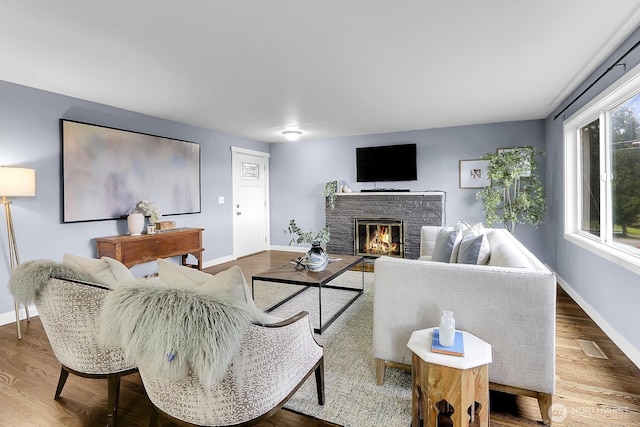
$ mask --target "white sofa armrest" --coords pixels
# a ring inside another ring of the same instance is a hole
[[[448,227],[434,226],[422,226],[421,229],[420,252],[420,257],[427,256],[432,256],[435,245],[436,240],[440,229]]]

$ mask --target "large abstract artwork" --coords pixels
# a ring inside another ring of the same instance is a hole
[[[199,213],[201,209],[200,186],[200,147],[197,143],[126,131],[61,119],[63,184],[63,222],[90,221],[123,218],[131,212],[139,201],[146,200],[156,203],[164,215]]]

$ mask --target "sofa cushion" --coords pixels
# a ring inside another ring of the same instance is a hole
[[[450,230],[440,229],[435,243],[431,261],[440,262],[453,262],[457,261],[452,256],[454,249],[460,242],[462,238],[462,234],[460,230]]]
[[[93,282],[112,288],[119,282],[135,279],[135,277],[125,265],[114,259],[109,257],[102,257],[99,259],[82,257],[70,254],[63,254],[63,264],[77,269],[90,275]]]

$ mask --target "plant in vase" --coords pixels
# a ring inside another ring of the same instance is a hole
[[[333,209],[335,208],[336,193],[338,192],[338,181],[331,181],[326,183],[324,189],[323,194],[330,208]]]
[[[305,267],[311,271],[317,272],[322,271],[326,268],[328,261],[328,256],[321,245],[330,242],[330,230],[326,227],[316,233],[312,231],[304,231],[297,225],[294,219],[290,220],[288,228],[284,230],[285,234],[293,234],[297,235],[297,238],[293,238],[288,245],[304,243],[309,243],[313,246],[311,248],[307,253],[304,262]]]
[[[151,202],[146,200],[142,200],[137,205],[137,209],[141,210],[146,218],[147,215],[149,218],[148,234],[153,234],[155,231],[155,226],[156,222],[159,222],[162,215],[159,208],[155,202]]]

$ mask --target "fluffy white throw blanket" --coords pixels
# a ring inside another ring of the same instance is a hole
[[[13,270],[10,278],[8,284],[9,291],[18,303],[26,304],[35,300],[41,288],[51,276],[55,277],[86,281],[92,281],[91,276],[72,267],[57,263],[50,260],[32,260],[19,265]]]
[[[121,347],[128,360],[147,370],[154,376],[168,380],[176,380],[186,377],[191,368],[204,387],[208,388],[223,377],[233,357],[238,350],[243,336],[250,323],[250,314],[234,303],[217,296],[200,292],[196,289],[170,287],[158,279],[148,280],[139,279],[122,283],[105,298],[100,319],[103,344]]]

